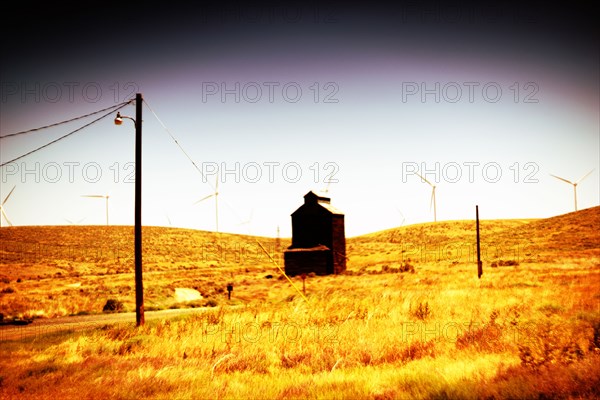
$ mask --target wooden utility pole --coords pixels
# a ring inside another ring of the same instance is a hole
[[[306,273],[302,273],[301,276],[303,283],[303,294],[306,295],[305,286],[305,281],[307,276]]]
[[[476,221],[477,243],[477,264],[478,278],[480,279],[483,272],[482,271],[482,265],[480,249],[480,239],[479,220],[478,205],[476,205]]]
[[[136,93],[136,116],[135,120],[136,132],[135,159],[135,215],[134,238],[135,266],[136,309],[136,326],[144,325],[145,321],[144,311],[143,294],[142,265],[142,169],[142,103],[143,101],[141,93]]]
[[[143,294],[142,265],[142,211],[141,209],[142,199],[142,105],[143,99],[141,93],[137,93],[135,98],[136,108],[136,117],[122,116],[119,111],[114,121],[115,125],[121,125],[124,118],[134,121],[136,133],[135,140],[135,188],[134,211],[134,250],[135,268],[136,326],[144,325],[145,321],[144,315]],[[108,224],[108,195],[106,195],[107,207],[107,226]]]

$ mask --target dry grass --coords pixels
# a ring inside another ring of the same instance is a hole
[[[1,342],[0,377],[0,398],[286,398],[595,398],[600,394],[600,207],[546,220],[522,221],[482,221],[482,240],[506,247],[524,244],[514,265],[490,268],[490,263],[508,256],[487,258],[482,279],[478,281],[473,260],[445,252],[473,242],[473,222],[460,221],[411,226],[348,239],[348,275],[307,278],[307,302],[279,276],[267,257],[255,251],[254,238],[174,229],[144,228],[146,304],[157,308],[176,307],[173,288],[196,288],[213,307],[191,317],[148,323],[141,328],[121,324],[81,333],[66,333],[15,342]],[[13,287],[14,293],[0,293],[0,305],[5,316],[34,315],[50,316],[100,311],[108,298],[117,298],[131,311],[134,299],[130,251],[131,227],[25,227],[0,230],[1,241],[13,244],[1,247],[0,290]],[[57,243],[68,246],[96,243],[108,247],[121,243],[118,260],[111,257],[95,261],[86,255],[74,260],[58,253],[29,261],[15,251],[15,244],[43,237],[47,246]],[[212,247],[219,238],[232,251],[219,253]],[[234,284],[233,298],[229,302],[224,287],[231,280]],[[416,272],[399,272],[396,268],[410,261]],[[267,248],[275,249],[275,239],[262,239]],[[302,280],[294,278],[299,288]]]

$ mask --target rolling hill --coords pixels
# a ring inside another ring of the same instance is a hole
[[[0,398],[61,398],[77,396],[139,398],[139,388],[149,389],[141,395],[150,398],[436,398],[599,398],[600,377],[600,206],[547,219],[480,221],[485,273],[478,280],[474,261],[475,221],[448,221],[407,226],[347,239],[348,271],[343,275],[295,277],[287,281],[257,245],[257,239],[277,262],[290,240],[224,234],[144,226],[144,303],[147,311],[199,307],[203,309],[178,319],[157,318],[136,329],[133,320],[95,329],[87,325],[76,331],[38,335],[20,340],[0,337]],[[133,228],[118,226],[3,227],[0,232],[0,317],[8,320],[80,315],[88,321],[102,320],[101,312],[108,301],[122,303],[124,312],[134,310]],[[201,294],[190,302],[177,296],[183,292]],[[234,285],[231,300],[224,288]],[[42,326],[38,320],[28,327]]]
[[[25,226],[0,229],[0,304],[5,315],[29,314],[48,317],[100,311],[107,297],[121,298],[128,309],[133,309],[133,228],[129,226]],[[246,285],[255,284],[266,275],[281,276],[272,259],[282,266],[282,250],[290,244],[290,240],[240,235],[161,227],[143,227],[143,255],[144,277],[149,309],[160,309],[177,306],[172,299],[175,288],[197,288],[205,299],[218,297],[228,281],[236,280]],[[476,263],[475,221],[444,221],[396,228],[347,239],[348,275],[395,273],[408,266],[433,276],[447,268],[458,268],[469,272]],[[546,219],[528,220],[481,220],[480,225],[484,268],[507,265],[558,265],[586,260],[600,267],[600,206]]]

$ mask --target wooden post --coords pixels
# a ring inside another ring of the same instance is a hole
[[[476,205],[476,222],[477,244],[477,266],[478,278],[480,279],[483,272],[482,271],[482,265],[480,249],[480,237],[479,220],[478,205]]]
[[[301,276],[303,283],[303,294],[306,295],[305,289],[305,285],[306,273],[302,273]]]
[[[136,326],[144,325],[145,321],[144,311],[143,290],[142,265],[142,100],[142,93],[136,93],[136,116],[135,120],[136,130],[135,159],[135,186],[134,239],[135,277],[136,305]]]

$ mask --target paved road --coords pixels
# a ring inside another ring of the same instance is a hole
[[[51,333],[67,331],[73,332],[97,328],[109,324],[116,324],[131,325],[135,324],[136,318],[135,312],[125,313],[77,316],[46,319],[37,319],[31,324],[19,326],[11,325],[0,326],[0,344],[5,341],[29,338],[41,338]],[[208,308],[190,308],[188,309],[174,309],[155,311],[145,311],[145,321],[172,318],[178,316],[204,312]]]

